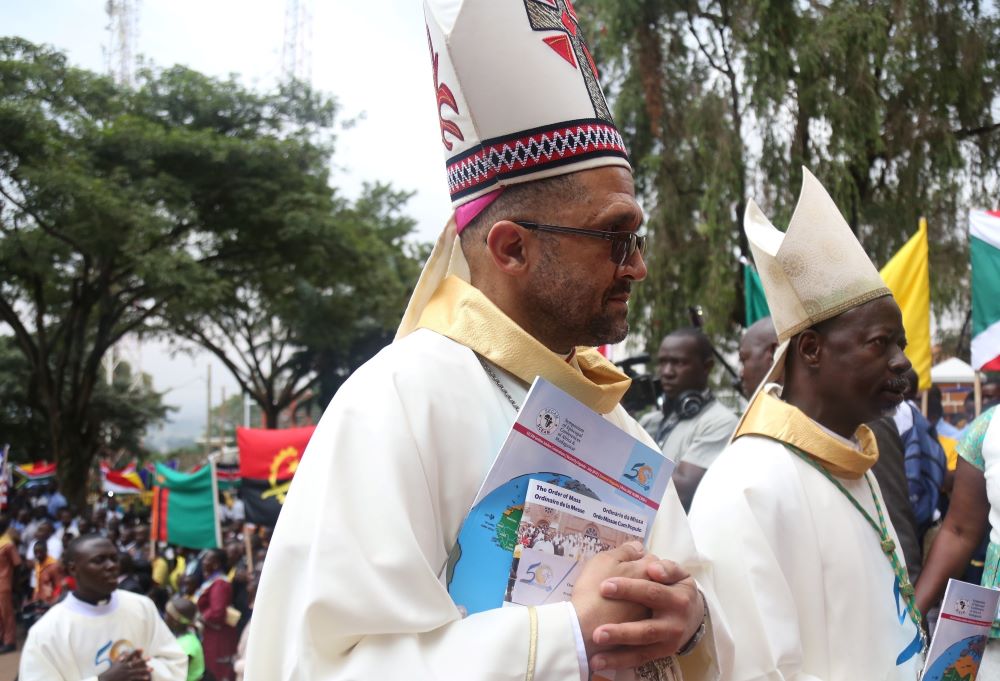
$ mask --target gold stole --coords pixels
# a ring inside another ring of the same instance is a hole
[[[878,451],[874,435],[866,425],[861,425],[855,434],[860,450],[853,448],[825,431],[815,422],[797,408],[762,390],[748,408],[734,439],[746,435],[761,435],[796,447],[814,459],[832,475],[849,479],[860,479],[878,460]]]

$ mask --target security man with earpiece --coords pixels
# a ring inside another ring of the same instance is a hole
[[[657,357],[660,380],[664,394],[662,410],[652,412],[641,419],[640,423],[656,441],[665,455],[678,463],[672,477],[681,501],[687,511],[704,473],[725,447],[737,424],[738,417],[715,398],[708,386],[708,380],[714,361],[711,343],[701,330],[694,328],[681,328],[663,338]]]

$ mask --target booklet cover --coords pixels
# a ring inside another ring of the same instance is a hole
[[[975,681],[982,659],[993,621],[996,615],[1000,591],[956,580],[950,579],[943,598],[937,626],[928,653],[922,681]]]
[[[505,598],[506,602],[522,605],[536,605],[569,600],[578,574],[587,560],[599,553],[613,549],[628,541],[644,541],[647,523],[644,515],[627,507],[604,503],[555,485],[530,480],[526,499],[521,518],[511,571],[512,577]]]
[[[554,490],[530,502],[568,513],[564,521],[596,509],[604,522],[645,540],[674,468],[673,462],[543,379],[536,378],[517,417],[466,518],[445,569],[444,581],[454,602],[468,614],[501,607],[514,588],[517,570],[527,569],[529,563],[511,568],[531,481]],[[569,571],[569,565],[557,566],[553,557],[551,569],[556,581]],[[589,534],[601,536],[601,525],[595,518]],[[555,543],[542,540],[541,549],[546,552],[550,542],[555,556]],[[563,558],[568,547],[563,536]],[[583,555],[582,539],[576,553]]]

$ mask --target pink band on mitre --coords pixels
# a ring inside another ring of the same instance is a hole
[[[455,209],[455,217],[457,232],[459,235],[466,227],[472,221],[497,199],[503,191],[503,186],[460,206]]]

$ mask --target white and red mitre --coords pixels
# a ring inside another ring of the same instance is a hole
[[[448,180],[453,207],[458,208],[503,186],[612,164],[630,169],[623,139],[615,127],[571,0],[425,0],[424,7],[442,142],[445,154]]]

